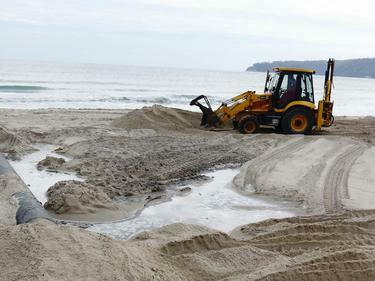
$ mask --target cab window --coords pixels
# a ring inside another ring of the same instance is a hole
[[[312,76],[311,74],[302,74],[301,77],[301,94],[300,96],[301,100],[308,101],[314,103],[314,98]]]
[[[297,85],[298,79],[297,74],[291,73],[285,73],[283,76],[282,81],[280,84],[276,103],[278,108],[283,108],[289,103],[298,99],[297,94],[298,96],[298,89]]]
[[[284,94],[288,93],[294,97],[297,90],[297,75],[295,74],[285,74],[282,82],[280,88],[280,99]]]
[[[268,82],[265,88],[265,92],[267,93],[268,92],[273,94],[275,92],[279,79],[279,73],[273,73],[275,74],[271,74],[268,80]]]

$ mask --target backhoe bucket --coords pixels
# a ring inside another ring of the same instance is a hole
[[[198,106],[202,112],[203,113],[200,126],[201,125],[202,126],[208,127],[217,126],[219,122],[219,119],[213,111],[209,101],[207,97],[203,95],[201,95],[194,99],[190,102],[190,106]],[[207,106],[202,105],[199,101],[202,99],[204,99],[204,100],[207,105]]]

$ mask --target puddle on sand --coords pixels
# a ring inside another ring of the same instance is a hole
[[[13,161],[9,161],[12,166],[17,173],[21,178],[28,186],[30,190],[39,201],[43,204],[47,201],[46,193],[49,187],[50,187],[59,181],[72,180],[84,180],[71,173],[63,173],[49,172],[44,170],[40,172],[37,168],[38,162],[44,159],[48,156],[62,158],[67,161],[71,159],[53,152],[57,147],[47,144],[37,144],[33,147],[39,150],[29,154],[25,156],[20,160]]]
[[[281,218],[295,216],[299,211],[287,202],[267,200],[267,201],[254,197],[242,195],[231,188],[232,179],[240,171],[230,169],[226,169],[204,174],[212,178],[212,180],[202,183],[197,183],[191,187],[193,191],[185,196],[175,196],[169,201],[156,205],[147,207],[142,211],[138,217],[121,222],[95,225],[89,228],[90,230],[109,235],[116,239],[128,239],[133,235],[142,231],[156,228],[173,223],[180,223],[197,224],[202,225],[225,232],[229,232],[238,226],[263,220],[270,218]]]

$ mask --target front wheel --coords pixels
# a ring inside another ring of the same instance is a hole
[[[285,133],[290,134],[310,134],[314,125],[314,117],[312,111],[309,109],[300,107],[296,107],[291,109],[286,112],[282,119],[282,129]]]
[[[257,117],[253,115],[249,115],[241,118],[238,124],[238,128],[241,133],[246,134],[251,134],[256,132],[259,128],[259,123]]]

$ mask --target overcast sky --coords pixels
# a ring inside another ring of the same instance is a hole
[[[243,70],[253,62],[292,59],[325,59],[331,57],[340,58],[375,57],[375,4],[369,0],[346,1],[332,0],[316,0],[312,1],[292,0],[188,0],[17,0],[0,0],[0,59],[19,59],[70,62],[83,62],[136,65],[232,70]]]

